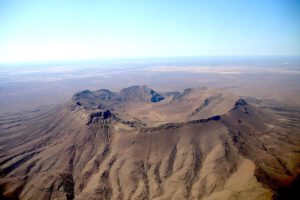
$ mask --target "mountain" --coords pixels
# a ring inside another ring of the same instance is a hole
[[[297,113],[286,110],[280,115],[272,109],[268,109],[224,91],[206,88],[190,88],[180,92],[158,92],[146,86],[134,86],[115,92],[104,89],[93,91],[88,90],[77,93],[65,104],[16,115],[11,115],[0,118],[0,199],[50,199],[166,199],[268,199],[285,197],[299,184],[300,162],[300,136]]]

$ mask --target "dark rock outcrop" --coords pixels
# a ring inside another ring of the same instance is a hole
[[[91,113],[89,116],[89,118],[86,124],[87,125],[91,124],[92,123],[104,121],[106,121],[110,119],[117,120],[118,118],[113,114],[112,114],[110,110],[105,110],[107,111],[102,111]]]

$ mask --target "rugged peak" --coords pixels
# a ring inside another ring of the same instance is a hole
[[[192,88],[188,88],[186,89],[182,92],[176,92],[172,93],[175,94],[173,96],[173,100],[180,100],[186,96],[187,95],[191,93],[192,92]]]
[[[154,103],[158,102],[164,99],[164,97],[150,88],[144,85],[145,86],[133,86],[126,88],[125,88],[120,91],[120,95],[124,100],[131,101],[135,101],[139,100],[146,101],[150,101]]]
[[[151,89],[145,86],[130,86],[132,87],[125,88],[120,91],[120,96],[121,96],[127,100],[128,98],[128,100],[133,99],[137,99],[145,97],[150,94],[150,91]]]
[[[249,109],[248,103],[243,99],[241,99],[243,98],[239,99],[236,101],[234,107],[230,110],[239,110],[249,115],[250,113],[248,112],[252,109]]]
[[[72,99],[78,99],[82,97],[87,97],[93,95],[93,93],[89,90],[83,90],[85,91],[78,92],[73,95]]]
[[[238,99],[235,103],[235,107],[243,106],[247,106],[248,105],[246,101],[243,99]]]
[[[78,106],[82,106],[88,109],[98,109],[99,107],[104,108],[110,108],[115,106],[120,105],[125,102],[133,102],[137,101],[150,102],[155,103],[164,100],[164,96],[163,96],[152,89],[145,86],[132,86],[127,88],[122,89],[120,92],[116,93],[106,89],[102,89],[94,91],[85,90],[77,93],[73,95],[72,100],[73,105]]]

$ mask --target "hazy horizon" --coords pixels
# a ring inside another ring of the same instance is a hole
[[[300,61],[300,55],[215,55],[203,56],[164,56],[158,57],[160,56],[152,57],[123,57],[109,58],[87,59],[76,59],[62,60],[40,61],[4,62],[0,62],[0,67],[11,66],[17,67],[20,66],[40,66],[40,67],[44,66],[61,64],[74,65],[78,65],[82,64],[86,65],[91,64],[107,65],[116,64],[136,64],[141,63],[139,64],[158,63],[162,62],[169,63],[184,62],[185,65],[187,61],[188,62],[209,63],[209,64],[216,63],[224,64],[224,62],[235,63],[239,61],[245,63],[245,62],[262,61],[278,63],[278,61]]]

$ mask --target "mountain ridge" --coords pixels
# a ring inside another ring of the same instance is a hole
[[[289,186],[299,173],[300,156],[298,152],[300,142],[298,132],[291,133],[274,115],[258,108],[240,97],[218,90],[206,88],[189,89],[182,92],[166,92],[159,93],[145,86],[135,86],[117,93],[107,90],[85,91],[75,94],[67,104],[59,106],[43,113],[26,123],[26,128],[20,132],[17,124],[12,122],[9,129],[0,136],[1,151],[0,156],[0,191],[4,199],[152,199],[270,199],[277,197],[280,189]],[[152,91],[165,98],[157,102],[152,102]],[[198,113],[192,114],[195,110],[202,106]],[[213,96],[213,101],[207,102]]]

